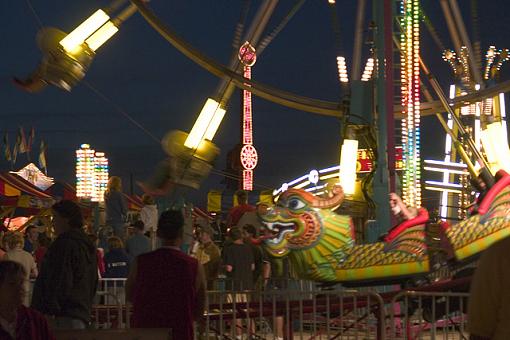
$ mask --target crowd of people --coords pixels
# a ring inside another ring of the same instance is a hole
[[[222,289],[240,291],[260,289],[266,285],[271,274],[269,262],[259,242],[257,226],[242,221],[243,216],[254,212],[255,208],[248,204],[245,191],[237,193],[238,205],[228,213],[226,230],[202,220],[193,225],[192,242],[185,246],[185,216],[181,210],[168,210],[159,215],[153,198],[147,195],[143,196],[144,206],[137,221],[126,225],[127,207],[119,178],[111,177],[105,196],[106,225],[111,228],[109,232],[96,232],[84,223],[81,208],[74,201],[62,200],[52,206],[52,229],[29,224],[23,232],[7,231],[0,240],[0,287],[11,286],[0,291],[0,339],[53,339],[52,330],[67,329],[84,329],[90,326],[92,304],[96,301],[100,278],[123,279],[116,286],[116,293],[133,305],[132,327],[151,328],[170,328],[175,339],[193,339],[193,323],[203,317],[206,290]],[[245,294],[228,295],[228,302],[246,302],[249,297]],[[240,338],[243,327],[234,325]],[[24,337],[19,335],[37,333],[37,336]],[[34,281],[32,293],[29,284],[30,280]],[[19,329],[21,323],[31,327]],[[228,237],[220,237],[224,232]],[[253,332],[255,326],[249,325]]]

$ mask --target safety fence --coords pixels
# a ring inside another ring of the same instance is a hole
[[[349,290],[336,286],[326,288],[310,282],[302,281],[290,281],[284,284],[271,284],[260,290],[229,290],[223,289],[207,291],[206,309],[202,321],[196,324],[196,339],[236,339],[242,335],[242,339],[433,339],[467,339],[466,325],[467,293],[402,291],[384,292],[369,289]],[[131,307],[125,302],[124,291],[125,279],[102,279],[93,310],[93,327],[100,329],[124,329],[130,327]],[[228,282],[219,282],[217,286],[223,287],[228,286]]]
[[[390,331],[388,337],[390,339],[469,339],[466,329],[467,317],[467,302],[469,295],[468,293],[446,292],[427,292],[403,291],[396,294],[391,300],[388,309]]]

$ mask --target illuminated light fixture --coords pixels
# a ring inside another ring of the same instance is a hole
[[[242,145],[240,156],[241,164],[243,168],[242,173],[242,189],[251,191],[253,188],[253,171],[258,162],[258,154],[256,149],[253,144],[252,100],[251,91],[245,89],[243,92],[243,106],[242,129],[242,134],[241,139]],[[243,70],[243,74],[246,79],[251,79],[251,68],[256,62],[257,58],[255,48],[247,41],[239,48],[238,58],[244,66]]]
[[[453,174],[466,175],[468,174],[467,169],[465,170],[457,170],[447,169],[435,167],[429,167],[425,166],[424,169],[425,170],[436,172],[443,172],[441,173],[447,172]]]
[[[203,139],[212,140],[226,111],[225,109],[221,108],[218,102],[210,98],[208,98],[197,119],[193,127],[184,144],[187,147],[191,149],[197,149]]]
[[[348,76],[346,64],[345,57],[341,56],[338,56],[337,59],[337,65],[338,69],[339,77],[340,82],[345,83],[346,83],[350,80],[348,80]]]
[[[442,192],[447,192],[461,194],[462,192],[462,185],[458,184],[451,184],[451,182],[448,186],[447,183],[438,182],[430,181],[426,181],[425,188],[427,190],[437,191]],[[442,214],[441,217],[446,217],[446,216]]]
[[[104,193],[107,187],[109,175],[108,164],[108,160],[103,152],[96,152],[95,150],[91,149],[89,144],[82,144],[80,149],[76,150],[76,183],[77,197],[90,200],[91,201],[102,202],[104,199]]]
[[[309,188],[305,189],[306,192],[312,192],[322,189],[323,189],[328,185],[319,185],[321,186],[316,186]]]
[[[363,72],[361,80],[364,81],[369,81],[372,77],[372,75],[374,67],[374,59],[369,57],[365,66],[364,72]]]
[[[506,119],[506,111],[505,94],[503,93],[499,93],[499,104],[500,114],[502,126],[502,132],[504,136],[503,138],[504,140],[508,140],[507,124]]]
[[[313,184],[316,186],[319,180],[319,172],[316,170],[311,170],[308,176],[308,181]]]
[[[428,160],[425,160],[424,163],[427,164],[440,165],[438,166],[448,167],[454,169],[467,169],[467,165],[463,163],[459,163],[446,161]]]
[[[417,0],[406,0],[401,2],[401,13],[403,17],[402,26],[402,33],[400,37],[401,49],[401,102],[403,109],[403,114],[404,118],[401,123],[402,130],[403,162],[405,170],[403,178],[403,199],[406,204],[416,207],[421,206],[421,180],[420,157],[420,58],[419,1]],[[448,54],[449,59],[453,58],[453,54]]]
[[[307,180],[303,182],[293,187],[296,189],[300,189],[310,184],[310,181]]]
[[[89,47],[93,51],[95,51],[102,45],[110,38],[119,30],[110,20],[93,34],[84,41]]]
[[[84,41],[108,21],[110,18],[103,10],[99,9],[91,16],[87,19],[63,39],[59,42],[67,52],[73,54],[82,45]]]
[[[510,150],[508,146],[508,142],[505,138],[502,125],[499,121],[488,125],[486,129],[481,131],[481,139],[484,150],[491,168],[491,172],[494,174],[501,169],[503,169],[508,172],[510,171]]]
[[[227,111],[219,106],[218,107],[215,111],[213,116],[210,122],[208,127],[205,132],[204,139],[206,139],[210,141],[212,141],[219,127],[226,112]]]
[[[355,190],[356,172],[357,156],[358,142],[357,140],[344,139],[344,141],[341,149],[340,164],[340,168],[339,175],[340,183],[346,195],[350,195],[354,194]]]
[[[326,173],[331,171],[335,171],[339,170],[340,166],[338,165],[339,166],[334,166],[327,168],[319,170],[319,173]]]
[[[337,177],[338,175],[338,173],[334,173],[326,175],[320,177],[321,180],[324,180]]]

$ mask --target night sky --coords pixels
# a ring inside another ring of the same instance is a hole
[[[35,69],[41,57],[34,38],[40,26],[27,1],[0,1],[1,42],[2,60],[0,64],[0,111],[2,136],[7,130],[12,148],[19,125],[29,130],[32,125],[37,133],[32,160],[36,160],[40,139],[48,144],[48,175],[74,184],[74,151],[81,143],[89,143],[97,150],[105,151],[110,160],[111,174],[123,177],[125,191],[130,192],[129,179],[141,180],[150,176],[156,164],[165,157],[159,144],[119,112],[120,108],[159,139],[169,130],[178,129],[189,132],[207,97],[214,95],[220,80],[189,60],[161,37],[137,14],[123,24],[117,34],[100,48],[85,78],[86,82],[109,100],[101,98],[85,84],[79,84],[69,93],[53,87],[36,94],[30,94],[17,89],[11,82],[12,76],[25,77]],[[335,164],[339,161],[340,119],[293,110],[253,97],[254,142],[261,158],[255,172],[255,189],[274,188],[315,168],[324,168]],[[254,79],[298,94],[337,102],[341,96],[336,70],[336,44],[327,0],[307,2],[263,53],[252,70]],[[224,64],[228,64],[235,27],[238,21],[243,1],[152,0],[150,5],[165,22],[193,45],[209,56]],[[109,5],[108,1],[88,0],[32,0],[30,3],[44,26],[53,26],[69,32],[97,9]],[[492,44],[499,48],[510,47],[507,19],[510,4],[502,0],[479,2],[479,9],[482,51]],[[226,116],[214,140],[222,152],[215,165],[216,170],[225,170],[227,153],[239,140],[239,95],[237,91],[231,99]],[[348,67],[352,66],[353,33],[356,1],[337,1],[341,36],[340,47],[347,57]],[[423,57],[446,89],[452,78],[449,69],[442,61],[440,51],[422,26]],[[435,118],[426,118],[423,127],[423,158],[439,157],[445,141]],[[452,48],[438,1],[423,1],[423,6],[447,47]],[[222,189],[221,176],[212,173],[199,191],[188,191],[187,198],[205,208],[206,192],[211,188]],[[281,0],[268,26],[271,31],[293,6],[294,1]],[[471,27],[468,1],[462,1],[466,25]],[[26,165],[27,156],[20,154],[14,170]],[[259,1],[252,0],[248,20],[255,14]],[[0,167],[4,172],[11,167],[1,154]],[[368,46],[363,49],[363,66],[368,55]],[[507,64],[502,79],[508,79]]]

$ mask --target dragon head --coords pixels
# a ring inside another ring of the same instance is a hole
[[[329,196],[324,198],[316,196],[301,189],[290,189],[281,194],[274,206],[263,204],[259,204],[257,208],[257,213],[265,228],[264,244],[268,252],[275,257],[283,257],[287,255],[293,250],[303,250],[313,247],[320,241],[323,230],[323,219],[326,213],[330,214],[332,209],[336,209],[343,202],[344,194],[341,186],[335,185],[329,192]]]

